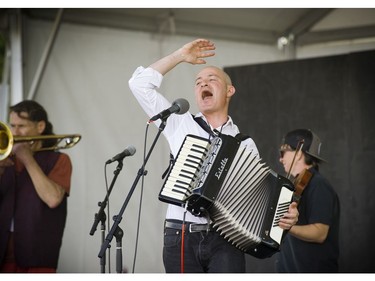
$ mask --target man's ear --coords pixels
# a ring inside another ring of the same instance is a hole
[[[42,134],[44,131],[46,127],[46,124],[44,120],[40,121],[37,123],[37,129],[39,134]]]
[[[233,96],[235,94],[236,90],[234,86],[230,85],[228,85],[227,88],[227,97],[229,98]]]

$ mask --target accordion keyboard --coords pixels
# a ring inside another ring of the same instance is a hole
[[[273,220],[272,226],[270,230],[270,237],[274,240],[278,242],[280,244],[284,233],[283,229],[281,229],[278,225],[279,222],[281,218],[288,210],[293,194],[293,190],[290,189],[284,186],[281,189],[278,201],[277,206]]]
[[[174,199],[178,201],[182,201],[191,194],[192,185],[203,163],[203,159],[204,159],[208,151],[209,143],[207,140],[194,137],[194,138],[188,135],[185,140],[178,155],[171,171],[163,189],[160,194],[162,196],[169,197],[170,199]]]

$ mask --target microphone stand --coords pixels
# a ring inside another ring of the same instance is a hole
[[[106,215],[103,211],[101,215],[100,214],[101,228],[101,242],[102,244],[105,238],[105,232],[106,228],[105,224],[106,220]],[[100,260],[101,273],[105,273],[106,261],[106,256],[104,253],[104,255]],[[99,201],[98,205],[100,206],[101,203]]]
[[[100,220],[101,224],[102,240],[102,244],[104,243],[105,239],[105,229],[106,215],[104,211],[105,207],[106,208],[109,197],[112,190],[119,174],[122,169],[123,165],[123,159],[119,160],[118,159],[118,164],[114,172],[114,176],[113,178],[109,189],[104,200],[102,202],[98,202],[98,206],[100,206],[99,212],[95,214],[95,217],[94,222],[90,231],[90,235],[94,235],[95,231]],[[100,257],[101,273],[105,273],[106,257],[105,253]]]
[[[117,273],[121,273],[123,272],[122,265],[122,242],[123,232],[121,228],[119,227],[117,227],[115,232],[114,235],[116,238],[116,271]]]
[[[129,192],[118,214],[113,217],[114,221],[110,231],[109,231],[105,240],[98,255],[99,259],[103,257],[107,248],[109,248],[114,235],[119,232],[119,226],[118,226],[122,219],[122,216],[133,193],[138,182],[142,175],[146,175],[148,171],[145,171],[145,167],[157,141],[159,138],[166,125],[166,120],[168,117],[161,119],[161,125],[159,126],[159,130],[155,138],[145,159],[142,166],[138,171],[137,175]],[[115,268],[119,268],[118,266]]]

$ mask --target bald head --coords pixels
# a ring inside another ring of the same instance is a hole
[[[205,66],[197,75],[197,80],[200,76],[200,75],[203,71],[210,70],[218,76],[222,78],[226,83],[228,86],[232,86],[232,82],[230,76],[222,69],[218,67],[214,66]]]

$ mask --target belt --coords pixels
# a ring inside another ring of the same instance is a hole
[[[189,222],[185,222],[185,230],[191,233],[198,232],[207,231],[212,231],[213,229],[210,224],[200,224]],[[182,222],[168,221],[167,219],[165,222],[165,228],[170,228],[180,230],[182,230]]]

